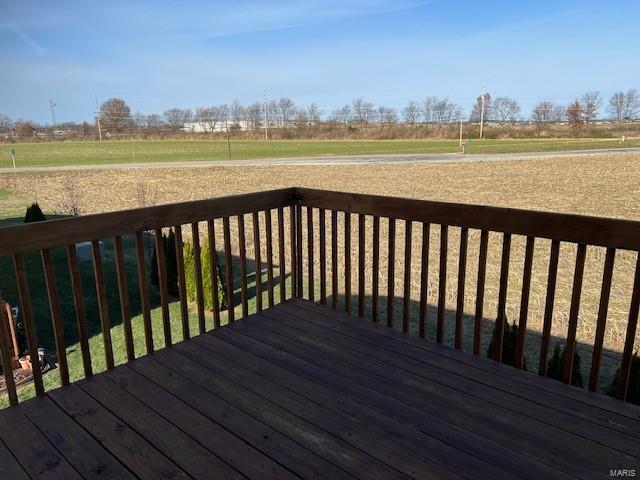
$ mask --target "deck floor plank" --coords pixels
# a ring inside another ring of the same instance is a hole
[[[292,299],[256,314],[180,343],[0,412],[0,479],[134,478],[325,479],[470,479],[609,478],[611,469],[636,470],[640,468],[640,408],[402,333],[308,301]]]

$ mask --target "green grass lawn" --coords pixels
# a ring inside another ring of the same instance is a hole
[[[73,382],[84,378],[83,364],[79,342],[66,253],[64,249],[54,249],[53,254],[56,283],[61,308],[70,379]],[[36,253],[24,255],[34,320],[38,337],[38,345],[55,355],[55,347],[49,307],[40,256]],[[100,324],[92,262],[80,262],[80,269],[93,369],[96,374],[106,369],[104,342]],[[126,355],[123,324],[121,320],[112,242],[105,240],[105,253],[103,262],[108,301],[114,359],[116,365],[126,363]],[[132,327],[135,353],[136,357],[147,354],[137,278],[136,262],[133,238],[123,237],[125,266],[132,319]],[[18,296],[13,274],[13,267],[9,258],[3,256],[0,260],[0,288],[6,301],[19,306]],[[158,290],[151,286],[150,291],[152,326],[155,350],[165,346]],[[170,304],[171,331],[174,343],[183,340],[179,300],[173,299]],[[242,315],[239,303],[239,266],[236,258],[234,268],[234,301],[237,319]],[[53,369],[45,374],[43,379],[46,391],[60,386],[59,370]],[[255,312],[255,278],[248,277],[249,311]],[[189,320],[191,336],[198,334],[198,318],[194,308],[190,305]],[[34,397],[34,385],[29,384],[18,388],[20,400]],[[0,393],[0,408],[8,407],[8,396]],[[213,317],[211,312],[207,312],[206,329],[213,328]],[[227,324],[226,310],[221,313],[221,324]],[[279,294],[279,279],[275,280],[276,299]],[[248,271],[253,271],[254,265],[248,262]],[[267,304],[266,290],[263,296],[263,305]],[[266,287],[266,274],[262,280]]]
[[[10,151],[15,148],[18,167],[107,164],[116,163],[186,161],[229,160],[227,141],[215,140],[136,140],[130,141],[25,143],[0,145],[0,168],[12,167]],[[447,153],[458,152],[458,140],[390,140],[362,141],[358,140],[296,141],[291,140],[259,141],[231,140],[231,153],[234,159],[337,155]],[[467,147],[468,153],[504,153],[565,150],[640,146],[640,139],[632,139],[621,144],[617,138],[607,139],[570,139],[474,140]]]

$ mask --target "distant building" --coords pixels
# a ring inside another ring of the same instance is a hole
[[[243,131],[252,130],[252,123],[246,120],[242,120],[235,122],[216,122],[215,124],[212,122],[187,122],[184,124],[183,131],[190,133],[205,133],[226,132],[227,128],[231,131]]]

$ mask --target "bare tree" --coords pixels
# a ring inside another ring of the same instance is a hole
[[[496,97],[492,103],[492,107],[489,113],[489,119],[500,122],[513,122],[519,119],[520,107],[517,101],[508,97]]]
[[[282,128],[286,127],[290,124],[296,110],[294,102],[289,98],[285,97],[281,97],[277,102],[277,118],[279,119],[279,123]]]
[[[162,124],[162,119],[160,115],[156,114],[149,114],[151,115],[147,115],[146,120],[147,128],[157,128],[161,126]]]
[[[351,121],[353,117],[353,113],[352,109],[350,105],[345,105],[337,109],[332,112],[331,116],[331,120],[337,123],[347,124]]]
[[[131,114],[130,109],[124,100],[120,98],[110,98],[101,105],[99,114],[100,118],[101,128],[107,132],[118,133],[126,131],[131,126]]]
[[[246,110],[247,114],[247,118],[251,129],[256,130],[261,127],[260,126],[264,116],[263,105],[259,102],[255,102],[248,106]]]
[[[374,120],[375,116],[375,112],[373,103],[364,101],[362,98],[357,98],[352,102],[353,116],[354,120],[362,126],[367,126],[370,122]]]
[[[454,103],[450,102],[448,98],[440,99],[433,97],[435,100],[432,106],[432,122],[442,124],[450,123],[457,120],[462,117],[462,111],[460,107]]]
[[[300,108],[295,111],[294,118],[294,122],[297,129],[303,129],[309,126],[309,118],[307,109]]]
[[[193,116],[190,109],[185,109],[173,108],[163,112],[163,116],[165,121],[168,126],[174,129],[180,129],[184,127],[184,124],[191,121]]]
[[[539,128],[541,128],[545,125],[550,123],[559,121],[562,119],[563,115],[562,111],[564,110],[561,106],[557,105],[553,102],[548,100],[544,100],[537,103],[532,110],[531,117],[532,122]]]
[[[621,91],[615,93],[610,97],[607,108],[614,120],[619,121],[634,119],[638,114],[640,110],[640,98],[636,89],[629,89],[626,93]]]
[[[317,105],[315,103],[311,103],[307,108],[307,112],[306,110],[308,121],[311,125],[315,125],[320,122],[320,112]]]
[[[586,115],[585,112],[585,107],[581,104],[579,100],[576,100],[568,106],[566,112],[567,118],[569,125],[573,128],[581,128],[585,122]]]
[[[390,107],[380,106],[378,109],[378,118],[381,123],[386,124],[390,127],[392,125],[396,123],[398,119],[396,110]]]
[[[410,124],[408,125],[414,126],[418,121],[418,117],[420,112],[420,108],[418,103],[414,101],[409,101],[407,105],[403,108],[402,113],[403,118],[405,123]]]
[[[235,98],[229,108],[229,115],[231,122],[236,125],[240,125],[240,122],[245,119],[246,115],[245,107]]]
[[[482,95],[478,96],[474,105],[473,105],[469,120],[472,122],[480,122],[483,111],[484,113],[484,121],[491,118],[492,98],[489,93],[483,93]],[[484,101],[484,107],[482,106]]]
[[[602,100],[598,91],[590,91],[583,94],[581,98],[577,102],[582,106],[582,112],[584,123],[588,126],[596,119],[597,115],[602,103]]]

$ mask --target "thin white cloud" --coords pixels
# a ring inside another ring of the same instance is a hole
[[[42,56],[46,54],[46,51],[43,46],[39,43],[31,36],[28,33],[18,26],[14,24],[3,24],[1,27],[12,32],[27,46],[37,55]]]

